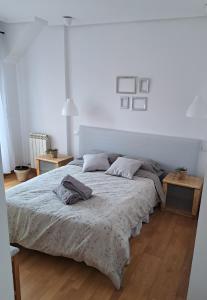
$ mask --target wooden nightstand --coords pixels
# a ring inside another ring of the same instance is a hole
[[[189,188],[194,190],[193,196],[193,200],[192,209],[191,213],[193,217],[197,216],[198,213],[201,196],[203,184],[203,178],[199,177],[191,176],[187,175],[184,179],[180,179],[176,173],[169,173],[163,180],[163,188],[166,195],[167,196],[168,186],[169,184],[181,187]],[[162,209],[168,209],[166,203],[162,206]],[[174,208],[174,212],[179,213],[179,210],[175,209]],[[171,207],[169,210],[172,211]],[[166,198],[166,202],[167,202],[167,197]]]
[[[36,158],[36,167],[37,175],[39,175],[49,171],[55,168],[57,168],[65,165],[71,161],[73,160],[73,158],[72,156],[60,155],[59,154],[57,158],[51,158],[50,156],[46,155],[41,155]]]

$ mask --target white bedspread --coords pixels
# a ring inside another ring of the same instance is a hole
[[[110,278],[118,290],[120,288],[124,269],[130,258],[129,240],[132,230],[137,226],[141,227],[142,221],[147,220],[151,209],[155,206],[157,197],[153,181],[147,178],[134,177],[134,181],[104,174],[104,172],[98,172],[82,173],[81,168],[77,166],[68,165],[66,166],[49,172],[10,189],[6,193],[7,198],[10,239],[11,243],[17,243],[25,247],[47,253],[52,255],[69,257],[77,261],[84,261],[87,265],[95,267]],[[67,206],[62,203],[52,191],[60,182],[66,174],[70,174],[93,189],[93,197],[86,201],[82,201],[74,205]]]

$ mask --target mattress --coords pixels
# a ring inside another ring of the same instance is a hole
[[[157,202],[157,194],[153,180],[135,176],[133,180],[107,175],[103,172],[89,172],[83,173],[81,167],[72,165],[67,165],[44,174],[12,188],[6,192],[10,238],[10,243],[17,243],[27,248],[37,250],[51,255],[68,257],[78,261],[84,262],[88,265],[96,268],[110,278],[117,289],[121,286],[123,276],[124,268],[128,263],[130,259],[129,239],[133,232],[139,233],[143,222],[147,222],[149,218],[150,213]],[[93,197],[86,201],[81,201],[74,205],[65,205],[58,199],[53,190],[61,181],[63,177],[68,173],[93,189]]]

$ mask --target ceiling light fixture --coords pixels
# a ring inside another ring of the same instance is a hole
[[[63,115],[61,116],[67,116],[65,117],[74,116],[78,116],[78,110],[75,104],[72,100],[73,99],[69,99],[70,98],[66,99],[66,100],[63,106],[61,114]]]
[[[66,26],[70,26],[72,21],[72,17],[70,16],[63,16],[64,24]]]
[[[195,96],[192,103],[189,106],[186,112],[186,116],[190,118],[207,118],[207,103],[203,100],[201,96]]]

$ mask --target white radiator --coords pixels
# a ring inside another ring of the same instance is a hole
[[[30,154],[31,168],[36,168],[35,160],[37,156],[44,154],[45,154],[46,150],[50,148],[50,143],[49,136],[45,134],[35,133],[31,133],[30,136],[29,140],[30,146]]]

